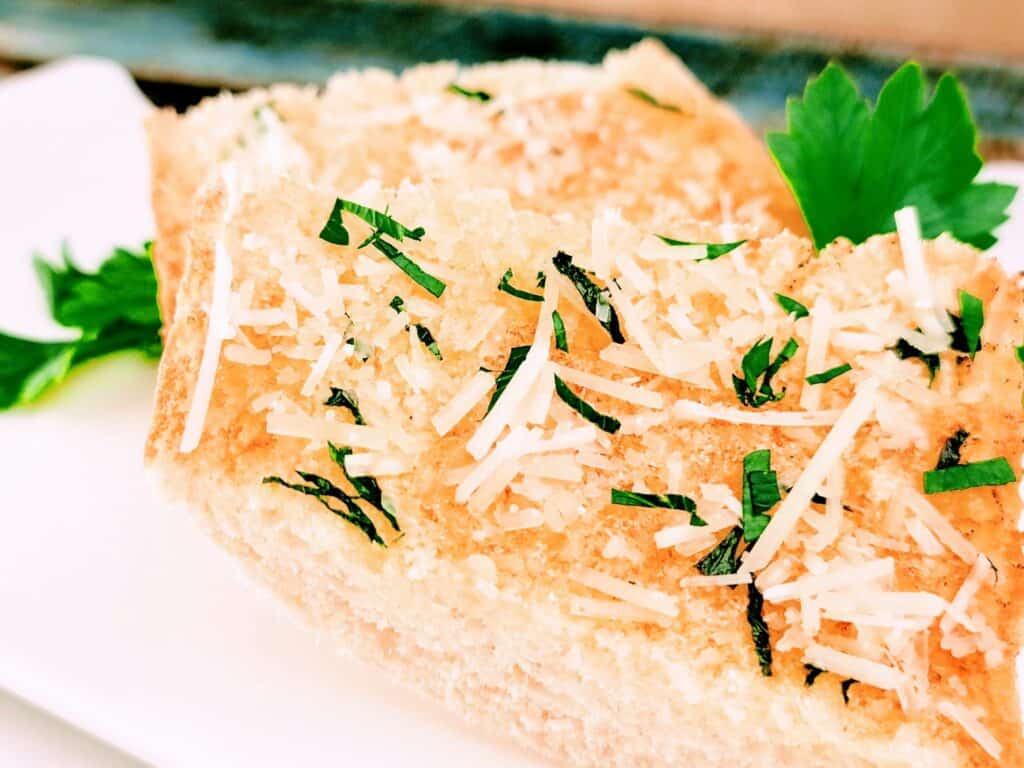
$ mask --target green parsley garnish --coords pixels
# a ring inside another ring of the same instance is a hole
[[[493,97],[491,93],[481,90],[470,90],[462,87],[453,82],[446,87],[446,91],[472,100],[476,100],[482,102],[489,102]]]
[[[956,431],[953,435],[946,440],[941,451],[935,468],[940,470],[959,465],[961,461],[961,450],[964,444],[971,434],[962,428]]]
[[[136,350],[151,358],[158,358],[162,350],[156,281],[151,260],[151,246],[147,242],[141,252],[115,248],[95,273],[82,272],[73,262],[66,247],[62,251],[62,265],[53,265],[37,255],[35,259],[37,274],[47,295],[51,315],[60,325],[80,331],[75,340],[50,342],[26,339],[0,333],[0,409],[26,404],[39,398],[46,390],[62,381],[72,369],[90,360],[125,350]]]
[[[927,471],[924,474],[924,493],[933,494],[985,486],[997,486],[1016,482],[1016,476],[1009,462],[1002,457]]]
[[[538,271],[536,277],[536,281],[537,287],[543,289],[546,285],[546,274],[542,271]]]
[[[566,332],[563,319],[557,310],[553,310],[552,315],[552,319],[556,345],[558,350],[568,353],[569,349]]]
[[[585,419],[604,431],[614,435],[621,427],[621,422],[613,417],[600,413],[572,391],[569,387],[559,376],[554,375],[556,392],[561,400]]]
[[[348,472],[344,462],[345,457],[353,453],[352,449],[347,447],[339,448],[329,441],[328,446],[330,457],[342,470],[346,478],[353,487],[360,498],[367,502],[382,514],[396,532],[402,532],[390,503],[385,500],[378,482],[375,478],[368,476],[353,476]]]
[[[388,214],[344,199],[338,198],[326,223],[318,236],[326,242],[338,245],[348,245],[350,241],[349,233],[343,222],[343,212],[349,212],[366,222],[373,228],[372,233],[357,247],[361,248],[371,245],[390,260],[418,284],[434,296],[441,297],[447,285],[442,281],[426,272],[395,246],[382,238],[385,234],[400,242],[407,238],[420,241],[426,232],[421,226],[411,230],[398,222]]]
[[[806,687],[811,687],[819,676],[825,671],[813,665],[804,663],[804,666],[806,670],[806,674],[804,683]]]
[[[763,616],[763,596],[752,582],[748,587],[748,603],[746,615],[750,628],[756,656],[763,676],[772,676],[772,652],[769,631]]]
[[[890,348],[900,359],[920,359],[924,364],[928,370],[930,379],[933,382],[941,364],[940,356],[935,353],[926,354],[901,337],[896,345]]]
[[[779,293],[774,293],[776,300],[786,313],[788,315],[795,315],[796,319],[800,319],[809,316],[809,310],[805,305],[792,298]]]
[[[430,330],[424,325],[415,323],[410,326],[414,329],[418,339],[438,360],[444,360],[439,348]],[[405,311],[405,306],[404,301],[401,297],[396,295],[390,301],[389,305],[396,313],[400,314]],[[407,324],[406,329],[411,327]]]
[[[743,528],[736,525],[721,542],[698,562],[695,567],[704,575],[723,575],[737,573],[739,566],[739,559],[737,548],[743,536]]]
[[[811,375],[806,377],[807,384],[816,385],[827,383],[852,370],[852,365],[845,363],[820,373]]]
[[[980,299],[961,289],[959,295],[960,317],[950,314],[950,318],[954,321],[954,328],[951,345],[952,349],[968,354],[973,359],[981,345],[981,331],[984,325],[984,308],[983,303]]]
[[[997,241],[992,231],[1008,218],[1006,211],[1017,189],[1009,185],[973,182],[983,163],[977,151],[977,132],[965,94],[954,75],[947,73],[940,78],[930,101],[926,103],[926,81],[920,65],[909,61],[893,74],[883,86],[873,109],[849,75],[833,62],[818,76],[808,82],[802,98],[790,98],[787,103],[787,132],[767,135],[770,151],[796,197],[817,247],[822,248],[840,236],[859,244],[871,236],[895,231],[894,212],[909,205],[918,208],[923,236],[931,239],[948,230],[959,240],[985,250]]]
[[[359,506],[353,498],[343,492],[330,481],[321,476],[296,470],[296,474],[306,483],[291,483],[277,476],[263,477],[262,484],[276,484],[300,493],[312,496],[331,512],[362,531],[370,541],[383,547],[387,546],[379,534],[374,523]],[[334,499],[341,502],[344,508],[333,506],[327,499]]]
[[[742,525],[745,542],[755,543],[771,519],[767,512],[773,508],[781,499],[776,472],[770,469],[771,453],[767,448],[749,453],[743,460]]]
[[[533,293],[514,287],[510,282],[514,275],[512,269],[507,269],[500,280],[498,286],[498,290],[509,294],[520,299],[533,302],[543,302],[543,295]]]
[[[682,111],[678,106],[661,101],[648,92],[638,87],[626,87],[626,92],[653,107],[675,113],[682,113]]]
[[[503,369],[496,378],[495,390],[489,402],[485,415],[490,412],[500,397],[529,352],[531,346],[520,346],[511,348],[508,359]]]
[[[852,685],[860,682],[852,678],[844,680],[841,684],[841,690],[844,703],[848,705],[850,701],[849,695],[849,691]]]
[[[350,411],[353,416],[355,424],[360,425],[365,425],[366,423],[359,408],[355,396],[340,388],[330,386],[331,394],[324,404],[333,407],[341,407]]]
[[[586,307],[594,315],[610,336],[613,342],[621,344],[625,342],[619,323],[618,316],[614,308],[609,301],[607,289],[601,289],[591,280],[586,271],[573,264],[573,257],[563,251],[559,251],[553,260],[554,265],[559,272],[571,281],[583,300]]]
[[[757,408],[769,403],[781,400],[785,394],[785,388],[776,393],[772,387],[772,379],[786,362],[796,354],[799,344],[795,339],[790,338],[773,362],[771,358],[771,349],[774,339],[769,337],[756,343],[742,358],[742,369],[743,377],[733,374],[733,384],[739,401],[744,405]]]
[[[701,246],[706,247],[706,256],[695,261],[701,262],[706,261],[713,261],[724,255],[729,253],[747,242],[747,240],[743,240],[726,243],[707,243],[678,240],[664,235],[656,234],[655,236],[670,246]]]
[[[706,522],[696,514],[697,506],[695,501],[687,496],[679,494],[658,494],[644,493],[613,489],[611,493],[611,503],[616,505],[670,509],[686,511],[690,514],[690,524],[698,527],[707,526]]]

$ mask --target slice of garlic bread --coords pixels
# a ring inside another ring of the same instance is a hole
[[[905,280],[918,241],[884,235],[855,248],[841,241],[816,256],[808,242],[788,233],[757,239],[755,229],[694,224],[670,209],[631,219],[609,209],[552,216],[515,208],[509,190],[472,189],[445,181],[365,186],[357,200],[335,201],[337,190],[290,170],[279,176],[228,163],[201,193],[187,240],[192,248],[161,367],[156,413],[147,452],[169,495],[196,510],[214,537],[333,641],[475,722],[509,733],[564,764],[584,766],[927,766],[937,768],[1022,764],[1021,724],[1013,669],[1021,638],[1022,564],[1017,483],[1024,438],[1021,368],[1013,353],[1024,332],[1021,290],[991,261],[945,237],[923,245],[927,294]],[[669,245],[677,241],[717,244],[747,238],[740,246]]]
[[[774,233],[785,227],[804,232],[800,213],[761,143],[729,106],[717,101],[662,44],[648,40],[624,52],[610,53],[601,66],[523,60],[461,69],[450,63],[415,67],[398,76],[378,70],[338,74],[321,92],[311,87],[280,86],[210,99],[181,117],[168,110],[155,113],[149,122],[154,208],[157,226],[155,258],[164,313],[169,323],[186,250],[183,237],[190,220],[192,199],[206,175],[224,159],[299,167],[313,180],[348,194],[370,178],[392,187],[404,180],[448,179],[465,187],[485,186],[506,189],[516,204],[552,214],[569,210],[592,214],[598,205],[618,207],[632,217],[667,208],[682,217],[755,223],[763,234]]]

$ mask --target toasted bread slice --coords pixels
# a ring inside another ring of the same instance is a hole
[[[180,116],[169,110],[154,113],[149,122],[154,208],[157,226],[155,254],[164,317],[169,321],[186,251],[183,237],[190,221],[192,199],[209,171],[221,161],[257,151],[303,167],[314,181],[334,186],[342,196],[371,178],[392,187],[404,180],[451,179],[467,187],[484,186],[506,189],[516,204],[552,214],[565,211],[593,212],[598,205],[621,207],[627,215],[644,216],[653,210],[670,209],[681,217],[754,223],[763,234],[804,230],[798,209],[760,142],[730,107],[716,100],[661,44],[648,40],[622,53],[610,53],[601,67],[526,60],[461,69],[451,63],[414,67],[399,77],[380,70],[337,74],[321,93],[313,87],[278,86],[237,96],[221,95]],[[445,90],[452,82],[491,97],[484,102]],[[657,98],[660,107],[643,100],[644,94]]]
[[[945,237],[924,245],[936,305],[954,310],[959,288],[981,298],[987,312],[976,359],[945,349],[933,384],[921,360],[898,358],[891,347],[920,326],[920,296],[905,278],[896,236],[877,237],[856,248],[840,241],[816,256],[806,239],[687,222],[671,208],[631,222],[611,210],[552,216],[515,208],[507,190],[469,189],[443,181],[364,188],[358,201],[426,234],[390,243],[447,287],[436,299],[365,240],[372,230],[347,213],[348,246],[320,239],[337,191],[292,169],[278,175],[229,163],[202,191],[188,236],[191,251],[160,371],[156,413],[146,453],[170,495],[194,509],[217,540],[338,644],[473,721],[507,732],[564,764],[583,766],[929,766],[935,768],[1022,764],[1021,724],[1013,670],[1024,602],[1016,483],[924,496],[920,484],[951,434],[967,430],[961,462],[1004,457],[1017,469],[1024,444],[1020,369],[1012,349],[1024,333],[1021,292],[992,261]],[[695,566],[743,524],[744,457],[767,448],[782,496],[757,544],[732,544],[749,550],[734,581],[757,559],[756,585],[704,578]],[[731,378],[747,351],[764,336],[801,345],[771,382],[780,400],[756,409],[740,406]],[[606,291],[591,312],[552,260],[561,250]],[[701,247],[670,247],[651,233],[702,243],[751,236],[741,248],[712,261]],[[492,380],[518,346],[531,348],[488,414]],[[642,507],[611,503],[613,489],[690,497],[658,500]],[[772,297],[778,291],[809,306],[811,317],[786,316]],[[615,424],[554,394],[556,372],[573,393]],[[809,385],[804,377],[847,362],[853,369],[825,384]],[[507,269],[513,286],[544,297],[526,301],[496,289]],[[569,352],[555,349],[552,312],[563,319]],[[609,301],[626,343],[611,341]],[[428,328],[443,360],[433,356],[418,328]],[[354,417],[332,387],[358,403]]]

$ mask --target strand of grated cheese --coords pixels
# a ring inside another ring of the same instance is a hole
[[[992,583],[993,575],[992,565],[984,555],[979,554],[967,576],[961,585],[949,606],[947,613],[940,622],[940,630],[945,633],[950,632],[957,621],[957,616],[964,616],[976,594],[982,586]]]
[[[533,342],[523,361],[511,379],[495,405],[483,420],[466,446],[468,452],[477,460],[481,460],[498,438],[503,429],[507,426],[543,369],[548,359],[553,328],[552,313],[557,307],[558,295],[557,282],[551,281],[546,285],[544,297]]]
[[[621,314],[630,337],[635,341],[647,358],[659,373],[663,373],[666,369],[660,351],[655,342],[654,338],[637,309],[620,288],[613,282],[609,282],[607,287],[613,299],[615,306]]]
[[[182,453],[192,452],[198,445],[202,435],[216,377],[223,339],[229,335],[228,324],[233,267],[231,256],[222,237],[215,242],[211,302],[207,315],[206,336],[190,405],[185,417],[179,449]],[[231,165],[226,165],[222,173],[222,180],[225,188],[226,200],[222,228],[226,229],[236,209],[238,193],[236,169]]]
[[[528,457],[521,462],[521,469],[524,475],[568,482],[583,482],[583,472],[582,467],[574,455],[569,453]]]
[[[873,413],[880,383],[875,379],[869,379],[858,387],[854,397],[830,430],[791,491],[782,502],[757,542],[744,558],[741,570],[754,571],[762,569],[769,563],[799,521],[821,484],[840,459],[844,450],[852,443],[857,432]]]
[[[490,454],[476,464],[466,477],[457,486],[455,496],[456,502],[465,503],[480,486],[499,470],[502,463],[522,455],[528,447],[536,441],[539,430],[529,430],[525,427],[520,425],[511,430],[508,435],[501,439]]]
[[[905,684],[907,678],[905,674],[896,668],[859,656],[840,651],[813,642],[805,648],[803,662],[847,678],[852,678],[862,683],[886,690],[894,690]]]
[[[559,365],[557,369],[558,375],[566,382],[628,402],[650,408],[657,409],[664,407],[664,400],[661,394],[635,385],[627,384],[593,374]]]
[[[864,584],[880,580],[890,580],[894,574],[894,560],[890,558],[882,558],[855,565],[838,566],[822,574],[808,574],[795,581],[776,585],[764,591],[764,600],[774,603],[810,597],[821,593],[855,587],[862,587]]]
[[[834,542],[839,535],[843,518],[843,496],[845,489],[845,467],[841,459],[829,474],[825,484],[826,504],[826,509],[817,533],[806,542],[806,547],[813,552],[820,552]]]
[[[238,343],[232,343],[224,346],[223,349],[224,358],[232,362],[244,365],[266,365],[270,363],[272,359],[272,355],[269,350],[259,349],[254,349]]]
[[[962,727],[972,739],[976,741],[982,749],[992,757],[998,760],[1002,753],[1002,746],[992,733],[986,728],[974,714],[963,705],[946,700],[938,703],[937,712]]]
[[[325,338],[323,346],[301,390],[301,394],[306,397],[312,396],[321,382],[343,341],[343,336],[335,331],[330,331]]]
[[[556,368],[555,364],[547,362],[527,396],[522,407],[522,417],[527,424],[542,425],[546,422],[553,402],[555,391],[554,375]]]
[[[346,456],[344,460],[346,471],[354,477],[379,476],[397,476],[408,472],[410,468],[405,458],[389,454],[361,453],[354,453]]]
[[[330,441],[341,445],[382,451],[388,449],[388,432],[377,428],[331,421],[306,415],[302,413],[288,413],[277,411],[271,411],[267,413],[266,430],[269,434],[281,436],[303,438],[313,441]]]
[[[492,475],[485,481],[479,487],[467,501],[468,508],[475,514],[479,515],[486,511],[509,485],[520,471],[518,460],[513,459],[503,462]]]
[[[438,435],[443,436],[452,430],[487,394],[495,384],[494,376],[484,371],[478,371],[475,375],[468,379],[447,404],[437,411],[432,418],[432,423]]]
[[[812,385],[806,381],[806,376],[820,373],[825,370],[830,334],[832,330],[834,312],[830,303],[826,298],[819,298],[810,311],[811,327],[805,364],[805,378],[803,382],[799,404],[801,408],[807,411],[820,409],[822,386]]]
[[[266,308],[264,309],[240,309],[233,313],[232,320],[235,325],[240,326],[271,326],[285,323],[288,317],[282,308]]]
[[[966,563],[973,565],[979,554],[976,548],[922,495],[908,486],[902,492],[901,497],[909,508],[916,513],[941,542]]]
[[[644,623],[653,623],[662,626],[669,626],[669,621],[665,616],[657,612],[638,606],[620,601],[574,596],[570,598],[569,607],[571,614],[582,617]]]
[[[756,426],[801,427],[811,427],[830,426],[836,423],[844,411],[836,410],[806,411],[751,411],[719,405],[707,405],[695,401],[680,399],[673,406],[673,415],[681,420],[702,422],[714,420],[737,424],[744,424]]]
[[[916,516],[910,516],[905,519],[905,526],[908,533],[923,555],[930,556],[940,556],[946,551],[945,547],[941,544],[928,527]]]
[[[915,307],[918,321],[924,332],[930,335],[940,335],[946,332],[944,325],[940,322],[935,308],[931,282],[924,256],[924,246],[917,209],[911,206],[896,211],[894,215],[900,247],[904,262],[908,283],[914,294]]]
[[[655,532],[654,537],[656,549],[664,549],[697,540],[705,542],[710,538],[712,542],[716,541],[711,533],[701,526],[695,526],[688,524],[665,527]]]
[[[710,575],[698,575],[685,577],[681,579],[679,583],[681,587],[701,587],[732,586],[752,583],[752,576],[748,573],[736,573],[732,574]]]
[[[678,605],[674,599],[661,591],[645,588],[624,580],[616,578],[590,568],[571,576],[573,580],[587,587],[624,601],[669,617],[677,617],[679,612]]]

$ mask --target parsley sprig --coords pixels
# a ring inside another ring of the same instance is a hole
[[[701,246],[706,248],[706,255],[695,261],[699,262],[715,260],[731,252],[746,243],[747,239],[724,243],[711,243],[688,241],[675,239],[664,235],[656,234],[655,236],[667,245],[675,247],[680,246]]]
[[[158,358],[162,350],[156,280],[152,266],[150,244],[146,243],[139,252],[116,247],[95,273],[85,272],[75,265],[66,246],[62,252],[62,264],[53,264],[36,255],[36,271],[47,296],[51,316],[61,325],[79,331],[79,337],[73,340],[49,342],[20,338],[0,332],[0,409],[30,403],[64,379],[71,370],[90,360],[125,350],[141,351],[146,357]]]
[[[917,207],[924,237],[931,238],[948,231],[959,240],[985,250],[996,242],[993,232],[1004,220],[1017,188],[1005,184],[974,182],[983,162],[977,151],[977,132],[964,90],[952,73],[941,76],[929,101],[924,73],[916,62],[905,63],[885,82],[874,106],[863,98],[851,76],[833,62],[819,75],[808,82],[802,98],[791,98],[787,103],[787,132],[767,135],[769,149],[796,197],[817,247],[821,249],[840,236],[859,244],[871,236],[895,231],[894,212],[906,206]]]

